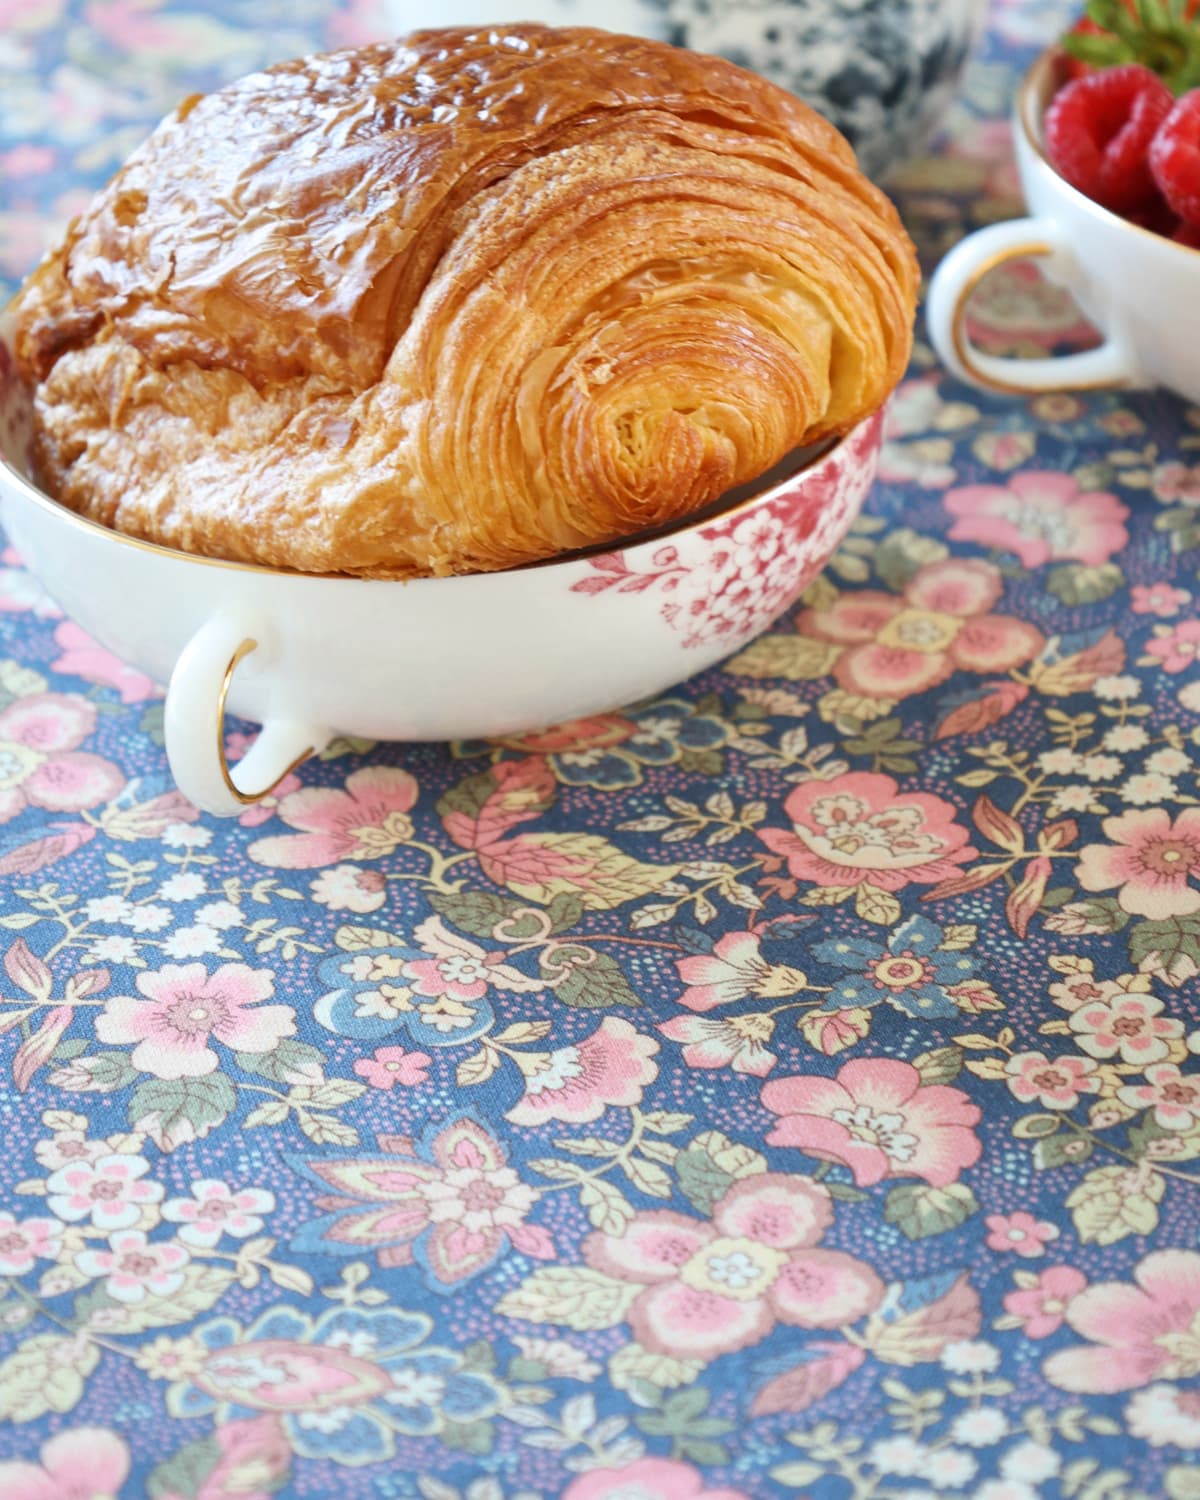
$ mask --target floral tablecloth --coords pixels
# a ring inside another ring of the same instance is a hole
[[[919,342],[868,512],[822,580],[765,638],[664,699],[522,739],[443,746],[336,744],[234,823],[204,819],[172,789],[162,754],[160,691],[85,638],[8,552],[0,582],[0,1012],[6,1068],[0,1099],[0,1498],[318,1496],[491,1500],[749,1500],[1200,1496],[1200,815],[1195,768],[1200,740],[1200,415],[1162,394],[993,399],[947,381]],[[179,96],[271,59],[366,37],[370,7],[283,0],[186,6],[154,0],[0,0],[0,288],[12,289],[49,233]],[[1005,115],[1019,68],[1063,17],[1052,5],[1001,5],[946,144],[896,185],[928,264],[969,225],[1018,212]],[[1072,308],[1019,268],[975,306],[975,336],[1034,351],[1079,335]]]

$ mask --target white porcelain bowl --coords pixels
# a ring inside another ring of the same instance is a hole
[[[231,816],[266,793],[288,769],[340,733],[376,739],[435,740],[508,734],[599,712],[661,691],[741,647],[774,619],[815,576],[846,533],[873,481],[882,429],[879,413],[788,476],[668,534],[507,572],[403,582],[307,575],[206,559],[135,540],[82,518],[41,493],[25,475],[31,415],[0,323],[0,520],[29,566],[64,610],[105,647],[168,687],[165,717],[166,751],[179,789],[208,812]],[[224,761],[222,728],[226,701],[233,712],[263,724],[263,733],[233,773]]]

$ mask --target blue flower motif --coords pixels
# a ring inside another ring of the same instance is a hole
[[[427,960],[428,955],[417,949],[395,946],[332,954],[317,966],[318,979],[330,988],[315,1002],[314,1015],[319,1023],[337,1035],[375,1041],[404,1030],[420,1048],[458,1046],[471,1042],[491,1029],[496,1015],[488,998],[459,999],[448,1005],[420,995],[403,971],[405,964]]]
[[[198,1417],[217,1411],[219,1421],[269,1412],[279,1415],[294,1453],[357,1467],[393,1457],[396,1436],[421,1437],[438,1434],[447,1421],[470,1422],[496,1411],[500,1394],[488,1375],[465,1369],[460,1355],[449,1349],[424,1344],[433,1324],[428,1315],[397,1309],[338,1308],[314,1318],[287,1306],[277,1306],[244,1329],[232,1318],[220,1317],[195,1331],[210,1353],[191,1379],[171,1385],[167,1397],[168,1410],[177,1417]]]
[[[581,745],[578,749],[555,752],[549,758],[558,779],[565,784],[612,790],[640,785],[644,767],[676,764],[685,752],[720,748],[728,738],[727,728],[716,718],[695,712],[695,704],[676,699],[660,699],[628,713],[627,718],[636,727],[633,733],[616,744]]]
[[[821,962],[853,972],[838,980],[822,1008],[827,1011],[856,1007],[869,1007],[885,1001],[907,1016],[919,1019],[950,1019],[961,1014],[951,987],[976,978],[975,961],[965,952],[943,950],[944,929],[923,916],[913,915],[890,932],[885,946],[865,938],[843,937],[828,939],[816,944],[812,951]]]

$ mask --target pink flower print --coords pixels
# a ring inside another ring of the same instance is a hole
[[[626,1315],[639,1344],[650,1351],[706,1361],[761,1341],[778,1322],[809,1328],[828,1328],[855,1321],[880,1305],[885,1286],[867,1264],[844,1252],[817,1248],[832,1219],[831,1199],[823,1189],[805,1179],[765,1172],[734,1182],[715,1206],[711,1225],[669,1210],[638,1214],[620,1238],[594,1231],[582,1246],[587,1265],[618,1279],[643,1286]]]
[[[1153,491],[1157,499],[1166,503],[1179,502],[1189,505],[1200,506],[1200,465],[1190,467],[1179,461],[1171,461],[1157,466],[1153,472]]]
[[[1196,670],[1200,654],[1200,619],[1189,619],[1168,630],[1164,627],[1155,627],[1165,633],[1158,634],[1146,644],[1146,651],[1149,656],[1156,659],[1163,670],[1168,673],[1192,672]]]
[[[90,1248],[77,1252],[74,1258],[77,1269],[89,1278],[105,1278],[105,1289],[111,1297],[125,1304],[143,1301],[146,1296],[169,1297],[183,1284],[183,1269],[190,1260],[189,1251],[181,1244],[170,1242],[150,1243],[142,1230],[124,1229],[110,1235],[107,1248]]]
[[[596,1121],[609,1106],[631,1107],[641,1102],[644,1088],[657,1077],[658,1069],[653,1059],[660,1049],[658,1041],[639,1032],[627,1019],[607,1016],[594,1032],[576,1044],[553,1050],[541,1067],[525,1078],[525,1095],[504,1117],[522,1126],[536,1126],[551,1120],[578,1123]]]
[[[1178,614],[1179,610],[1190,601],[1192,596],[1188,590],[1172,586],[1164,581],[1149,585],[1132,585],[1131,590],[1131,610],[1140,614],[1154,614],[1164,619]]]
[[[1200,910],[1200,889],[1191,882],[1200,875],[1200,808],[1185,808],[1173,822],[1165,808],[1133,810],[1102,821],[1101,828],[1110,844],[1090,844],[1081,849],[1074,874],[1084,890],[1095,892],[1117,888],[1117,903],[1127,912],[1155,919],[1189,915]]]
[[[1127,546],[1130,538],[1124,524],[1130,514],[1127,507],[1110,492],[1082,492],[1073,476],[1055,472],[1027,471],[1013,475],[1007,485],[976,485],[950,490],[943,499],[947,509],[956,519],[948,534],[952,540],[972,541],[1015,553],[1025,568],[1036,568],[1049,561],[1072,559],[1097,567]]]
[[[730,1066],[735,1072],[764,1078],[776,1064],[778,1056],[764,1045],[773,1037],[775,1022],[769,1014],[757,1013],[718,1020],[694,1015],[680,1015],[658,1026],[659,1033],[683,1045],[682,1059],[688,1067],[706,1069]]]
[[[1122,1086],[1117,1093],[1121,1102],[1136,1110],[1153,1109],[1155,1122],[1164,1129],[1175,1131],[1189,1131],[1200,1122],[1200,1075],[1185,1076],[1175,1064],[1163,1062],[1147,1067],[1144,1071],[1145,1083]]]
[[[434,1149],[441,1171],[414,1185],[433,1231],[426,1250],[431,1265],[440,1267],[446,1282],[461,1279],[465,1268],[491,1260],[508,1238],[523,1253],[549,1259],[555,1250],[547,1232],[524,1222],[537,1200],[537,1193],[505,1163],[493,1138],[464,1119],[442,1133]]]
[[[1039,1050],[1012,1055],[1006,1060],[1005,1067],[1009,1088],[1015,1098],[1026,1103],[1036,1101],[1045,1109],[1069,1110],[1077,1106],[1081,1093],[1096,1093],[1100,1083],[1093,1075],[1097,1065],[1093,1059],[1066,1055],[1051,1060]]]
[[[85,1160],[64,1165],[47,1180],[47,1206],[58,1218],[71,1222],[86,1220],[106,1231],[130,1227],[138,1221],[145,1207],[159,1202],[163,1195],[161,1183],[141,1180],[149,1170],[149,1162],[142,1156],[109,1154],[91,1162]]]
[[[110,997],[96,1023],[97,1039],[109,1045],[137,1043],[130,1059],[135,1068],[162,1078],[200,1077],[213,1072],[219,1061],[210,1044],[215,1040],[235,1051],[263,1054],[273,1051],[284,1037],[295,1033],[294,1012],[290,1006],[260,1004],[273,994],[274,976],[270,970],[253,970],[242,964],[225,964],[209,975],[201,963],[140,972],[134,981],[141,995]]]
[[[906,586],[902,596],[864,590],[842,596],[826,609],[801,611],[795,622],[801,634],[842,647],[832,671],[838,685],[849,693],[894,701],[929,689],[959,669],[991,673],[1007,671],[1030,660],[1045,644],[1041,632],[1025,621],[989,612],[1002,593],[1003,579],[997,567],[981,561],[950,558],[921,567]]]
[[[1080,1271],[1070,1266],[1053,1266],[1037,1274],[1018,1271],[1015,1276],[1018,1289],[1004,1295],[1003,1306],[1008,1314],[1019,1321],[1024,1336],[1033,1339],[1045,1338],[1056,1332],[1063,1322],[1068,1304],[1087,1284],[1087,1277]]]
[[[114,1432],[96,1427],[79,1427],[58,1433],[42,1444],[39,1463],[12,1461],[0,1463],[0,1500],[104,1500],[118,1495],[130,1471],[130,1454],[125,1442]]]
[[[260,1232],[264,1226],[262,1215],[275,1207],[275,1195],[264,1189],[245,1188],[235,1191],[225,1182],[211,1178],[192,1181],[190,1198],[175,1198],[164,1204],[162,1214],[163,1220],[183,1225],[179,1232],[179,1240],[192,1247],[213,1248],[224,1234],[243,1239]]]
[[[639,1459],[618,1469],[591,1469],[574,1479],[563,1493],[562,1500],[749,1500],[744,1492],[726,1487],[708,1488],[702,1474],[690,1464],[673,1459],[649,1457]]]
[[[943,799],[926,793],[900,793],[894,777],[876,773],[850,772],[827,781],[812,780],[793,789],[783,807],[793,826],[790,831],[767,828],[758,834],[764,845],[785,858],[791,875],[826,887],[865,883],[894,892],[911,883],[934,884],[957,873],[977,852],[968,842],[968,832],[955,822],[955,808]]]
[[[430,999],[445,997],[452,1001],[467,1004],[481,999],[491,987],[506,991],[532,993],[545,988],[541,980],[531,978],[503,961],[502,952],[488,952],[468,939],[448,930],[438,916],[425,918],[414,930],[415,945],[432,954],[433,958],[405,961],[401,970],[402,976],[409,981],[415,994]]]
[[[337,912],[348,911],[361,915],[369,914],[379,909],[386,900],[387,885],[386,878],[381,872],[347,864],[341,864],[322,872],[312,884],[311,895],[315,902]]]
[[[149,677],[125,663],[99,645],[76,624],[69,620],[59,624],[54,633],[55,640],[64,653],[50,665],[52,671],[81,677],[100,686],[113,688],[119,692],[122,703],[133,704],[161,696],[160,690]]]
[[[96,709],[84,700],[67,694],[43,693],[19,698],[0,712],[0,823],[9,821],[30,805],[54,812],[79,811],[96,807],[116,795],[125,786],[125,774],[109,760],[76,748],[95,730]]]
[[[1122,1062],[1143,1066],[1163,1060],[1169,1052],[1168,1040],[1183,1037],[1183,1022],[1161,1014],[1164,1003],[1150,994],[1124,993],[1110,1000],[1086,1003],[1071,1013],[1068,1023],[1072,1032],[1076,1034],[1079,1047],[1091,1057],[1106,1059],[1119,1055]]]
[[[1013,1252],[1025,1258],[1036,1258],[1045,1254],[1047,1243],[1058,1238],[1060,1231],[1056,1225],[1048,1221],[1039,1221],[1027,1212],[1018,1211],[1008,1215],[988,1215],[985,1221],[988,1230],[987,1245],[996,1252]]]
[[[1200,1252],[1168,1248],[1147,1254],[1134,1271],[1134,1284],[1112,1281],[1093,1284],[1070,1299],[1064,1318],[1073,1331],[1090,1343],[1052,1354],[1042,1368],[1047,1380],[1062,1389],[1075,1393],[1104,1394],[1133,1389],[1158,1380],[1194,1380],[1200,1373]]]
[[[18,1221],[12,1213],[0,1210],[0,1275],[21,1276],[32,1270],[36,1258],[53,1259],[57,1257],[62,1227],[54,1218],[36,1217]]]
[[[786,966],[770,965],[761,954],[759,937],[753,932],[730,932],[719,938],[710,953],[690,955],[675,963],[679,976],[689,986],[680,997],[680,1003],[695,1011],[706,1011],[720,1005],[732,1003],[752,994],[760,998],[782,998],[796,993],[805,987],[808,978],[800,971]]]
[[[432,1059],[429,1054],[418,1051],[407,1051],[400,1046],[377,1048],[371,1059],[360,1059],[354,1063],[354,1072],[374,1088],[389,1092],[394,1086],[413,1087],[425,1082]]]
[[[302,832],[268,837],[251,844],[248,854],[258,863],[286,869],[314,868],[353,859],[384,858],[413,836],[412,824],[408,814],[416,799],[418,787],[411,774],[397,767],[373,766],[356,771],[347,778],[345,788],[309,787],[281,797],[277,814],[285,824]]]
[[[810,1155],[847,1166],[859,1186],[870,1186],[888,1177],[914,1176],[941,1187],[957,1180],[963,1170],[979,1160],[982,1148],[975,1129],[982,1113],[963,1091],[949,1085],[922,1085],[918,1070],[907,1062],[889,1059],[861,1059],[844,1064],[835,1078],[805,1074],[771,1081],[762,1090],[762,1104],[781,1118],[766,1137],[771,1144],[794,1147]]]

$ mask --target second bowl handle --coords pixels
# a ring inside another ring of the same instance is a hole
[[[971,345],[966,329],[966,307],[974,289],[990,271],[1011,260],[1054,255],[1066,273],[1066,285],[1081,278],[1066,236],[1051,219],[1027,218],[993,224],[968,236],[946,255],[933,274],[927,300],[927,319],[930,336],[941,359],[957,376],[983,388],[1018,394],[1096,389],[1145,383],[1134,358],[1115,331],[1106,330],[1105,342],[1096,349],[1054,357],[1021,360],[985,354]]]
[[[269,645],[269,632],[260,621],[221,615],[211,619],[189,640],[172,673],[165,705],[164,726],[167,755],[175,781],[185,796],[204,811],[219,816],[236,816],[267,795],[288,772],[325,746],[333,734],[328,728],[289,718],[268,718],[254,744],[235,768],[230,769],[224,753],[224,717],[226,701],[238,664],[253,652]]]

